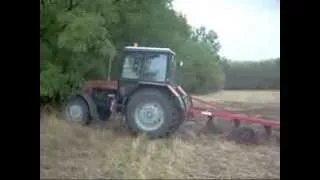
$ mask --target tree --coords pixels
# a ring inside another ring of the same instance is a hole
[[[227,89],[280,89],[280,57],[275,59],[264,60],[256,62],[246,61],[240,62],[232,61],[225,59],[221,61],[226,78],[225,87]]]
[[[137,42],[142,46],[149,46],[168,47],[176,51],[178,60],[184,60],[186,66],[182,70],[182,74],[186,77],[182,79],[182,83],[189,92],[201,92],[210,91],[216,89],[223,83],[223,77],[220,68],[218,52],[220,47],[216,33],[214,31],[203,28],[193,30],[187,23],[186,18],[172,9],[171,0],[93,0],[89,1],[75,0],[40,0],[40,42],[42,59],[41,64],[40,80],[41,100],[49,102],[56,101],[60,101],[82,85],[85,80],[94,79],[106,79],[111,74],[115,79],[118,74],[119,59],[118,52],[126,45],[132,45],[133,42]],[[192,68],[195,66],[199,68]]]

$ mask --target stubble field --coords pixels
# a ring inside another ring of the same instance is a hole
[[[185,122],[174,135],[167,139],[151,140],[144,136],[133,137],[116,119],[106,123],[95,123],[86,127],[61,120],[54,114],[45,114],[40,126],[40,139],[41,143],[40,150],[40,178],[94,178],[141,179],[160,178],[164,179],[227,178],[280,178],[280,144],[274,137],[269,141],[264,141],[255,145],[249,145],[239,144],[224,137],[232,125],[222,120],[215,122],[225,133],[216,133],[198,134],[205,121]],[[256,114],[276,120],[280,120],[280,91],[224,91],[199,97],[203,99],[215,101],[235,111],[251,114]],[[281,131],[277,130],[274,136],[279,136]]]

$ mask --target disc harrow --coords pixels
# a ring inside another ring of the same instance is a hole
[[[255,132],[252,128],[246,127],[240,127],[241,123],[253,124],[257,124],[262,125],[266,134],[268,139],[272,134],[272,129],[280,129],[280,120],[267,119],[263,118],[259,115],[249,115],[242,113],[237,113],[226,109],[221,105],[211,101],[207,101],[194,97],[189,98],[190,103],[190,107],[188,109],[188,113],[189,117],[196,117],[203,116],[207,118],[206,126],[213,126],[213,120],[217,118],[228,121],[233,122],[234,128],[232,131],[231,136],[235,137],[237,141],[242,143],[249,142],[256,142],[257,137]],[[197,106],[194,105],[194,102],[196,102]],[[212,128],[210,127],[204,127],[207,128]],[[187,119],[191,120],[191,118]]]

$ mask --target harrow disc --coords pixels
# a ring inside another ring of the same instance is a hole
[[[228,137],[230,138],[238,143],[245,144],[257,144],[258,142],[258,138],[257,134],[254,130],[254,129],[247,127],[239,127],[241,128],[236,128],[232,131],[230,136]]]

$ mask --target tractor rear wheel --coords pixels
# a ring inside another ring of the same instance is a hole
[[[82,98],[78,96],[72,98],[65,104],[64,109],[64,114],[66,119],[70,121],[77,122],[81,124],[86,125],[90,123],[91,121],[89,112],[89,108],[85,100]]]
[[[177,121],[176,122],[173,126],[172,128],[174,131],[177,130],[184,121],[185,119],[185,117],[183,113],[179,113],[177,110],[175,114],[177,116],[179,116]],[[192,100],[191,96],[188,96],[186,100],[187,102],[185,104],[187,109],[188,104],[190,106],[192,106]]]
[[[181,117],[179,114],[180,113],[177,107],[171,99],[165,93],[160,90],[156,89],[142,89],[136,93],[130,98],[126,108],[126,121],[128,126],[132,131],[137,133],[139,132],[146,133],[154,138],[159,138],[167,136],[171,134],[176,130],[178,125],[180,125]]]

